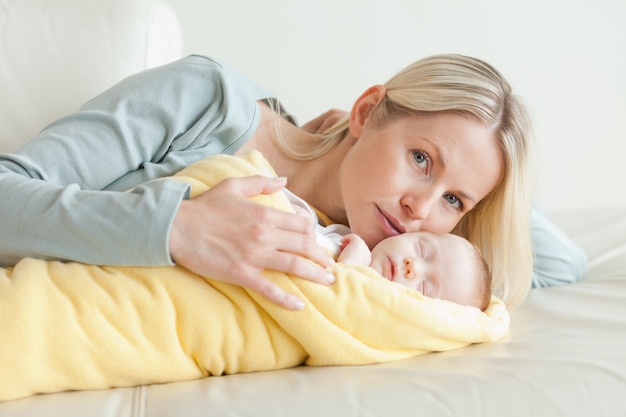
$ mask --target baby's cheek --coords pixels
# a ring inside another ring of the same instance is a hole
[[[375,270],[378,274],[385,278],[389,280],[392,278],[386,275],[381,263],[376,259],[372,259],[372,262],[370,263],[370,267]]]

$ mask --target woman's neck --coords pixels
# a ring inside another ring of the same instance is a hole
[[[305,148],[312,142],[317,140],[316,136],[295,126],[283,118],[277,117],[275,113],[264,104],[260,104],[261,115],[259,125],[253,136],[236,154],[241,154],[254,150],[260,151],[274,169],[279,176],[285,176],[288,180],[287,188],[295,194],[302,198],[309,204],[329,216],[332,220],[340,223],[347,224],[341,193],[339,177],[339,170],[347,149],[346,143],[341,142],[327,153],[317,158],[310,160],[301,160],[292,158],[280,145],[277,138],[277,131],[281,134],[284,142],[294,150]]]

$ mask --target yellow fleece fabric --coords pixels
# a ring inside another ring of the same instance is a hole
[[[495,297],[485,311],[423,296],[417,292],[386,280],[367,267],[335,265],[337,280],[333,286],[318,285],[283,273],[268,270],[265,275],[305,301],[306,309],[296,312],[287,310],[246,289],[200,277],[181,267],[106,267],[38,260],[28,258],[9,268],[0,269],[0,371],[0,401],[11,400],[36,394],[73,390],[100,389],[196,379],[208,376],[279,369],[301,365],[364,365],[401,359],[433,351],[443,351],[500,339],[508,330],[509,316],[504,304]],[[252,175],[272,169],[257,151],[242,157],[219,155],[193,164],[174,177],[192,185],[192,195],[197,195],[227,177]],[[257,198],[263,203],[287,210],[292,210],[281,192]]]

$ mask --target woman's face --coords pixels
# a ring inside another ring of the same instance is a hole
[[[501,154],[490,129],[478,122],[463,116],[449,113],[412,116],[395,121],[383,128],[372,129],[366,121],[358,131],[357,139],[346,155],[340,170],[340,185],[348,223],[353,232],[361,236],[371,248],[386,237],[406,232],[425,231],[440,233],[450,232],[465,213],[469,211],[497,185],[503,173],[503,163]]]

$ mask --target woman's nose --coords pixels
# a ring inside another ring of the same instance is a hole
[[[438,195],[434,192],[423,192],[418,194],[406,196],[401,201],[401,203],[409,213],[409,215],[412,219],[419,220],[423,220],[427,219],[438,200]]]

